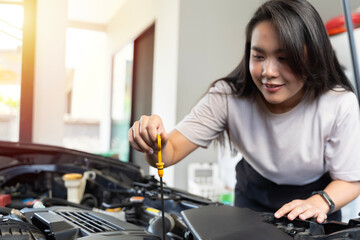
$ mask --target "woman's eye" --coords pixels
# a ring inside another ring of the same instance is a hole
[[[253,53],[252,58],[256,60],[260,60],[263,59],[263,56],[254,54]]]
[[[279,61],[286,61],[286,58],[284,57],[278,57]]]

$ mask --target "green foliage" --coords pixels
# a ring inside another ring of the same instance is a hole
[[[1,96],[0,97],[0,103],[4,103],[7,106],[9,106],[17,110],[19,110],[20,104],[20,100],[18,100],[20,99],[16,100],[9,98],[5,98]]]

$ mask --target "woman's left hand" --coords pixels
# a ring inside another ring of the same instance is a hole
[[[282,206],[274,215],[277,219],[287,214],[287,218],[290,220],[294,220],[297,216],[298,217],[303,220],[310,218],[316,218],[318,223],[322,223],[327,217],[327,213],[330,209],[326,202],[322,198],[320,195],[314,195],[309,198],[305,200],[301,200],[297,199],[290,202]]]

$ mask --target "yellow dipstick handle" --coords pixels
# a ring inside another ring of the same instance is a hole
[[[161,138],[160,134],[157,135],[158,149],[158,163],[156,163],[157,169],[158,169],[158,173],[159,177],[163,177],[163,171],[164,163],[162,162],[161,153]]]

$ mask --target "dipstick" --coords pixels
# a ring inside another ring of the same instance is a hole
[[[157,168],[158,170],[158,174],[161,179],[163,176],[163,169],[164,163],[162,162],[161,149],[161,138],[160,134],[157,135],[158,149],[158,163],[156,163]]]
[[[163,183],[162,179],[163,175],[163,171],[164,163],[162,162],[161,149],[161,138],[160,134],[157,135],[158,149],[158,163],[156,163],[157,168],[158,170],[158,174],[160,178],[160,186],[161,204],[162,220],[163,236],[163,240],[165,240],[165,224],[164,211],[164,207],[163,188]]]

